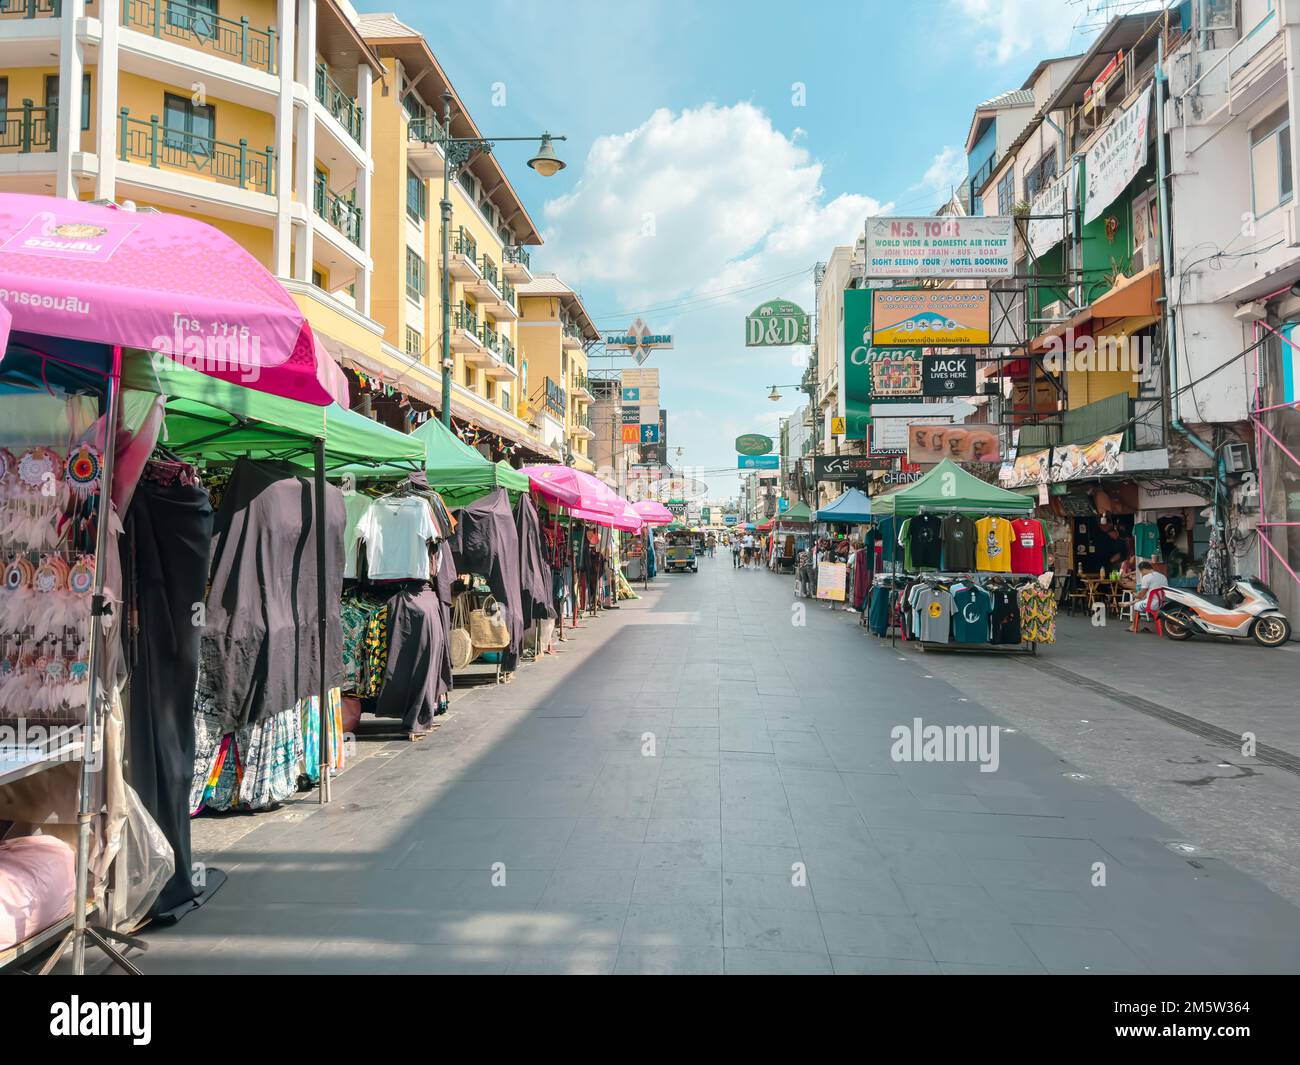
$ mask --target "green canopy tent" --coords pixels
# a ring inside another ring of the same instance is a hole
[[[793,524],[811,524],[813,519],[811,510],[806,503],[800,501],[783,513],[779,514],[776,519],[776,525]]]
[[[944,459],[924,476],[912,484],[873,498],[870,503],[873,516],[892,515],[900,518],[915,516],[923,510],[947,510],[972,513],[1007,512],[1029,512],[1035,505],[1035,499],[984,482],[950,460]]]
[[[344,464],[363,463],[367,469],[412,472],[421,468],[425,450],[420,442],[334,404],[322,407],[256,391],[211,377],[147,352],[122,353],[121,383],[122,389],[166,396],[165,421],[167,446],[175,452],[212,461],[241,457],[284,460],[313,469],[316,514],[326,513],[326,461]],[[318,681],[320,716],[320,803],[330,798],[329,754],[333,738],[328,708],[327,662],[322,653]],[[327,643],[327,617],[339,604],[327,604],[321,594],[317,603],[318,640],[322,649]],[[325,522],[314,522],[317,572],[326,572]]]
[[[498,487],[506,488],[512,499],[530,490],[530,483],[526,476],[503,462],[493,463],[461,440],[439,420],[431,419],[411,433],[411,439],[417,440],[426,448],[425,466],[430,487],[441,493],[448,507],[460,507],[472,502]]]

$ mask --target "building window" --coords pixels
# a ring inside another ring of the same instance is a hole
[[[472,200],[476,198],[474,177],[466,170],[462,169],[458,175],[458,180],[462,187]]]
[[[1032,203],[1033,199],[1045,188],[1050,184],[1057,174],[1057,151],[1053,149],[1041,158],[1031,169],[1026,172],[1024,180],[1026,201]]]
[[[503,387],[500,393],[500,403],[502,408],[508,412],[514,413],[511,411],[510,398],[510,394],[508,390]]]
[[[409,298],[417,302],[423,299],[427,292],[427,284],[426,265],[421,257],[408,247],[406,251],[406,293]]]
[[[1286,107],[1281,107],[1255,126],[1250,132],[1253,212],[1258,218],[1291,199],[1293,190],[1289,119]]]
[[[419,358],[423,352],[422,338],[420,333],[408,326],[405,331],[405,350],[407,355]]]
[[[215,135],[215,111],[212,105],[196,105],[190,99],[166,93],[164,101],[164,135],[163,142],[166,147],[180,150],[193,155],[206,157],[211,154]]]
[[[1158,201],[1155,189],[1150,189],[1134,198],[1132,205],[1132,219],[1133,247],[1132,266],[1135,271],[1144,269],[1158,263],[1160,255]]]
[[[423,179],[416,174],[408,170],[407,181],[407,198],[406,207],[408,216],[414,221],[421,222],[427,217],[427,188]]]
[[[997,192],[998,214],[1002,216],[1010,215],[1013,211],[1015,205],[1014,201],[1015,193],[1015,177],[1013,165],[999,180],[997,184]]]
[[[8,77],[0,77],[0,135],[5,134],[7,127],[8,87]]]
[[[90,72],[83,73],[81,92],[81,101],[80,128],[84,131],[90,129],[91,77]],[[45,103],[48,108],[58,108],[60,100],[59,75],[46,75],[44,84],[45,94]],[[50,115],[48,120],[51,128],[51,139],[55,128],[54,116]]]
[[[485,199],[479,204],[480,210],[490,225],[495,225],[495,208],[489,200]]]
[[[320,270],[313,268],[312,273],[312,284],[316,287],[324,290],[326,287],[324,274]]]

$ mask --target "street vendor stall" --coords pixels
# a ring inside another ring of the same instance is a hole
[[[45,655],[45,706],[61,684],[56,733],[78,737],[62,759],[50,761],[49,751],[24,747],[0,769],[0,819],[39,822],[49,831],[75,824],[75,876],[67,932],[45,971],[71,946],[74,971],[83,971],[85,943],[98,946],[124,971],[138,971],[109,941],[130,939],[86,920],[97,908],[104,922],[136,923],[181,872],[175,851],[123,779],[121,624],[126,589],[118,568],[121,522],[163,423],[159,403],[123,398],[122,375],[152,360],[165,370],[178,361],[214,380],[322,407],[339,391],[341,375],[322,352],[294,301],[250,255],[223,234],[191,219],[39,197],[0,195],[0,295],[7,310],[8,346],[0,372],[22,395],[6,425],[31,427],[42,393],[58,407],[48,442],[30,447],[13,467],[18,476],[64,486],[40,497],[61,504],[74,520],[24,525],[41,544],[24,539],[11,564],[18,579],[7,588],[24,591],[24,566],[33,567],[34,590],[72,594],[62,630],[82,633],[60,655]],[[132,714],[175,715],[188,685],[182,674],[196,662],[200,625],[159,615],[154,628],[168,626],[187,651],[159,657],[156,649],[140,676],[148,685],[132,693]],[[105,910],[105,894],[127,816],[139,822],[136,839],[155,838],[168,855],[125,874],[139,897]],[[21,651],[4,687],[8,704],[20,717],[39,709],[16,685],[36,660]],[[190,569],[203,572],[202,515],[196,516]],[[323,439],[315,438],[317,512],[323,512]],[[326,692],[326,657],[320,654],[311,687],[319,698]],[[326,643],[326,605],[318,595],[318,647]],[[22,955],[23,944],[6,945],[0,961]],[[171,687],[171,706],[151,698]],[[325,552],[324,537],[316,536],[318,564]],[[176,751],[166,752],[173,769]]]
[[[878,635],[894,634],[920,642],[923,648],[995,651],[1034,651],[1039,644],[1054,642],[1056,605],[1047,568],[1047,532],[1041,521],[1029,516],[1034,500],[984,482],[950,460],[943,460],[916,483],[872,499],[873,514],[892,517],[890,532],[896,541],[894,573],[874,583],[868,608],[868,627]]]

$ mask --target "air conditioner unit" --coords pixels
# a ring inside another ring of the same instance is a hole
[[[1295,204],[1286,205],[1281,209],[1282,217],[1282,236],[1284,244],[1289,247],[1300,246],[1300,216],[1296,215],[1300,208]]]
[[[1249,444],[1242,442],[1227,444],[1223,451],[1223,456],[1226,472],[1233,474],[1240,474],[1253,469]]]

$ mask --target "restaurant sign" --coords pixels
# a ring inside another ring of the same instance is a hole
[[[735,440],[735,448],[738,454],[742,455],[757,456],[770,454],[773,450],[775,444],[771,438],[761,434],[751,433],[738,436]]]
[[[746,346],[787,346],[810,343],[810,317],[797,305],[787,300],[775,299],[760,305],[746,317]]]

